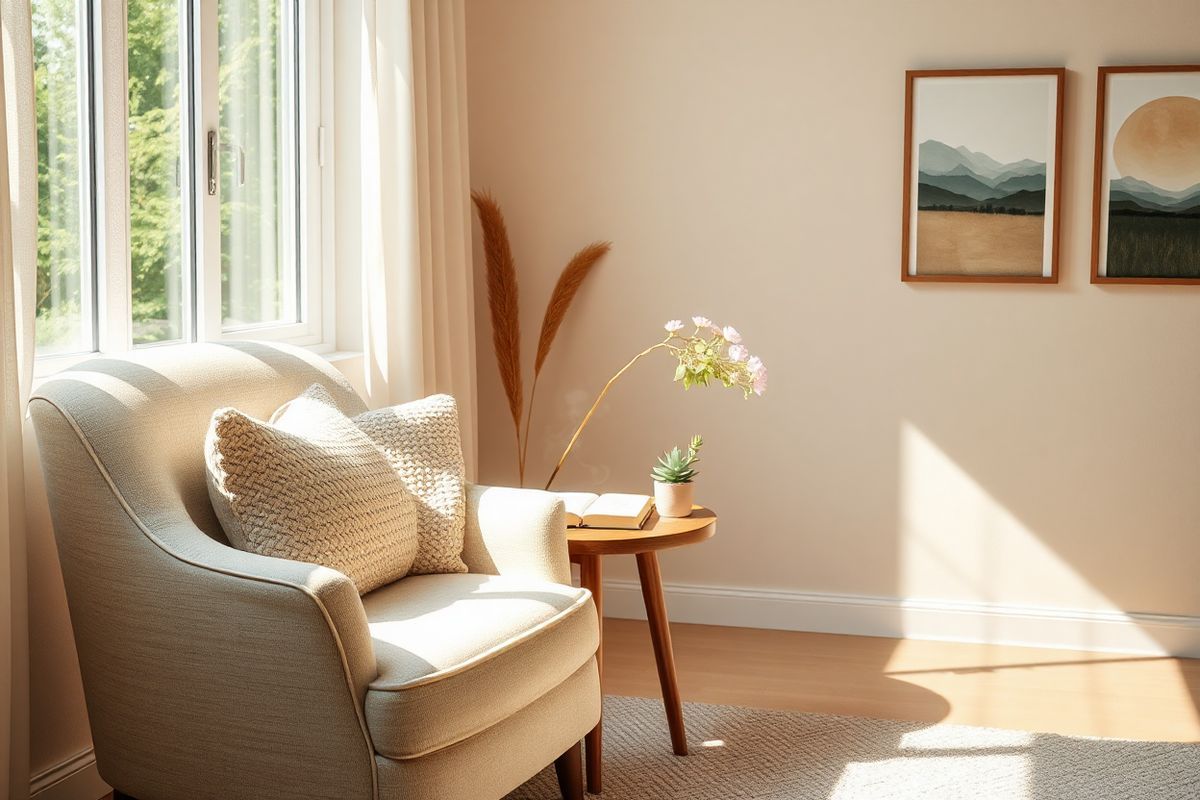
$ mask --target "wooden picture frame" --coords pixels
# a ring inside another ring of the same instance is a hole
[[[916,70],[906,71],[903,211],[901,275],[902,282],[1007,283],[1053,284],[1058,282],[1064,135],[1065,67],[1039,68]],[[1028,118],[1027,126],[1012,126],[1019,114]]]
[[[1098,284],[1200,285],[1200,134],[1200,64],[1176,65],[1108,66],[1098,67],[1093,189],[1091,283]],[[1191,253],[1182,263],[1167,253]],[[1187,153],[1185,167],[1180,168],[1179,153]],[[1120,192],[1117,211],[1111,197]],[[1120,85],[1116,92],[1111,91],[1114,81]]]

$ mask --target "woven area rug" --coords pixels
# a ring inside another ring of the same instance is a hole
[[[1153,800],[1197,800],[1200,796],[1200,745],[1083,738],[942,724],[928,724],[698,704],[684,706],[691,754],[680,759],[671,754],[663,708],[658,700],[609,696],[605,700],[604,800],[726,800],[749,798],[800,800]],[[507,800],[554,800],[560,797],[552,767],[508,796]]]

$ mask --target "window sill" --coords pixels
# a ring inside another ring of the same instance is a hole
[[[356,360],[361,361],[364,355],[362,351],[322,351],[316,348],[307,348],[316,354],[321,356],[332,364],[336,366],[345,362]]]

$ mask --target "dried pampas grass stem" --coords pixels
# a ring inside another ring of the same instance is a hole
[[[520,336],[517,275],[501,207],[487,192],[473,191],[471,196],[480,217],[485,253],[487,293],[493,333],[493,344],[501,379],[513,421],[516,438],[520,480],[523,485],[523,465],[521,439],[521,422],[523,402],[523,387],[520,362]]]
[[[494,198],[486,191],[474,190],[471,197],[479,216],[483,235],[488,303],[491,317],[494,352],[515,430],[519,480],[523,487],[534,398],[540,373],[566,315],[579,289],[596,264],[611,248],[610,242],[593,242],[576,253],[561,273],[548,302],[539,337],[528,407],[523,434],[521,425],[524,399],[520,355],[520,335],[517,274],[502,210]]]
[[[547,305],[540,332],[526,419],[524,444],[520,454],[520,471],[523,475],[526,464],[534,402],[538,381],[543,364],[548,356],[560,327],[578,291],[591,271],[599,261],[611,248],[611,242],[593,242],[576,253],[560,274]]]

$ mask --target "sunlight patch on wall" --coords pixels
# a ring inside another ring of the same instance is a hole
[[[916,426],[906,421],[899,428],[897,543],[897,592],[900,599],[899,634],[913,638],[1012,644],[1110,652],[1189,656],[1200,655],[1200,619],[1144,613],[1137,609],[1121,609],[1045,542],[1055,532],[1034,530],[976,479]],[[1131,536],[1129,547],[1140,546]]]
[[[900,571],[898,585],[903,598],[934,598],[968,602],[1029,605],[1060,608],[1115,611],[1114,605],[1041,541],[1038,535],[992,495],[920,430],[908,422],[901,423],[899,490],[900,516]]]

